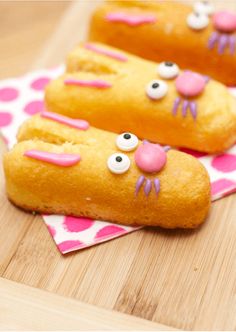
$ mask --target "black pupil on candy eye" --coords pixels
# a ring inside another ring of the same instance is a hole
[[[169,67],[172,67],[173,65],[173,63],[171,62],[165,62],[165,65]]]
[[[131,137],[131,135],[127,133],[126,135],[125,133],[123,137],[126,139],[130,139]]]
[[[159,87],[159,83],[155,83],[152,85],[152,89],[153,88],[155,89]]]
[[[116,160],[117,162],[121,162],[122,161],[122,157],[118,156],[117,155]]]

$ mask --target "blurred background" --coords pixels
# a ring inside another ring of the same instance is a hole
[[[80,40],[82,35],[86,35],[87,23],[90,13],[102,0],[80,0],[78,1],[4,1],[0,2],[0,79],[21,75],[35,68],[55,66],[63,61],[68,51]],[[212,0],[217,6],[231,8],[236,11],[236,0]],[[190,3],[194,1],[190,0],[185,2]]]
[[[20,75],[29,70],[29,64],[35,60],[39,54],[43,46],[55,30],[65,12],[72,3],[68,1],[61,2],[48,1],[44,2],[32,1],[8,1],[4,2],[0,2],[0,55],[0,78]]]

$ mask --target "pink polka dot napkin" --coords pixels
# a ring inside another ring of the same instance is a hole
[[[63,66],[52,69],[36,71],[19,78],[6,79],[0,82],[0,130],[5,141],[10,148],[15,144],[17,130],[20,124],[30,116],[39,112],[44,108],[43,98],[45,85],[52,79],[58,77],[64,70]],[[129,227],[91,219],[57,215],[44,215],[43,219],[60,252],[64,254],[73,251],[85,248],[121,236],[139,229],[139,227]],[[219,199],[236,191],[236,145],[222,155],[212,156],[182,148],[181,150],[191,154],[200,160],[207,169],[211,179],[212,200]],[[236,96],[236,88],[230,88],[231,93]]]

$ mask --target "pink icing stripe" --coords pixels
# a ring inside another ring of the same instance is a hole
[[[60,166],[65,167],[71,166],[77,164],[81,159],[80,155],[76,154],[63,154],[51,153],[43,151],[35,150],[29,150],[25,152],[24,155],[25,156],[35,159],[53,164]]]
[[[151,14],[130,14],[123,12],[111,12],[106,15],[106,19],[111,22],[118,22],[125,23],[131,26],[135,26],[147,23],[155,23],[157,20],[155,15]]]
[[[40,115],[41,117],[49,119],[75,128],[81,130],[86,130],[89,128],[89,124],[87,121],[79,119],[73,119],[54,113],[46,111],[42,111]]]
[[[93,81],[86,80],[70,79],[66,79],[65,81],[64,79],[64,84],[67,85],[71,85],[87,87],[102,88],[110,88],[112,85],[109,83],[105,81],[99,80],[91,80]]]
[[[129,60],[128,59],[125,55],[115,52],[108,50],[106,50],[89,43],[88,43],[84,45],[85,48],[89,50],[97,53],[103,55],[110,57],[119,61],[125,62]]]

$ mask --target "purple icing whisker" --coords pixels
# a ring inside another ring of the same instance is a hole
[[[163,150],[166,152],[170,150],[172,148],[169,146],[162,146]]]
[[[135,194],[137,197],[139,190],[140,192],[140,189],[142,186],[145,180],[145,178],[143,175],[139,177],[137,181],[135,190]]]
[[[219,36],[218,32],[214,31],[216,32],[213,32],[208,41],[208,47],[209,49],[213,49],[215,45],[218,41],[219,40]]]
[[[235,35],[231,35],[229,38],[229,42],[230,54],[233,55],[234,55],[236,48],[236,37]]]
[[[209,49],[213,49],[216,44],[218,44],[218,54],[222,55],[228,46],[231,55],[235,55],[234,54],[236,50],[236,36],[234,35],[225,34],[219,33],[215,31],[216,32],[213,32],[208,42],[208,47]]]
[[[154,178],[154,186],[156,194],[158,194],[160,190],[160,181],[157,177],[155,180]]]
[[[148,196],[152,188],[152,183],[150,179],[146,179],[146,182],[144,188],[145,195]]]
[[[135,195],[137,196],[140,190],[144,183],[145,182],[144,188],[144,192],[147,197],[150,193],[152,189],[152,180],[146,178],[145,176],[141,175],[138,179],[136,184]],[[155,178],[153,182],[156,194],[157,196],[160,190],[160,180],[157,178]]]
[[[204,78],[206,83],[208,83],[210,81],[210,77],[206,75],[203,75],[203,79]]]
[[[181,102],[181,98],[179,97],[177,97],[174,102],[172,112],[173,115],[175,116],[177,113],[178,108]]]
[[[195,101],[191,101],[189,104],[190,111],[192,115],[192,116],[195,120],[197,116],[197,103]]]
[[[223,35],[220,35],[219,40],[218,48],[218,52],[221,56],[223,54],[226,47],[229,41],[229,36],[225,34],[221,34]]]
[[[189,106],[189,101],[188,100],[184,100],[182,108],[182,116],[185,117],[186,117],[187,113],[187,110]]]

